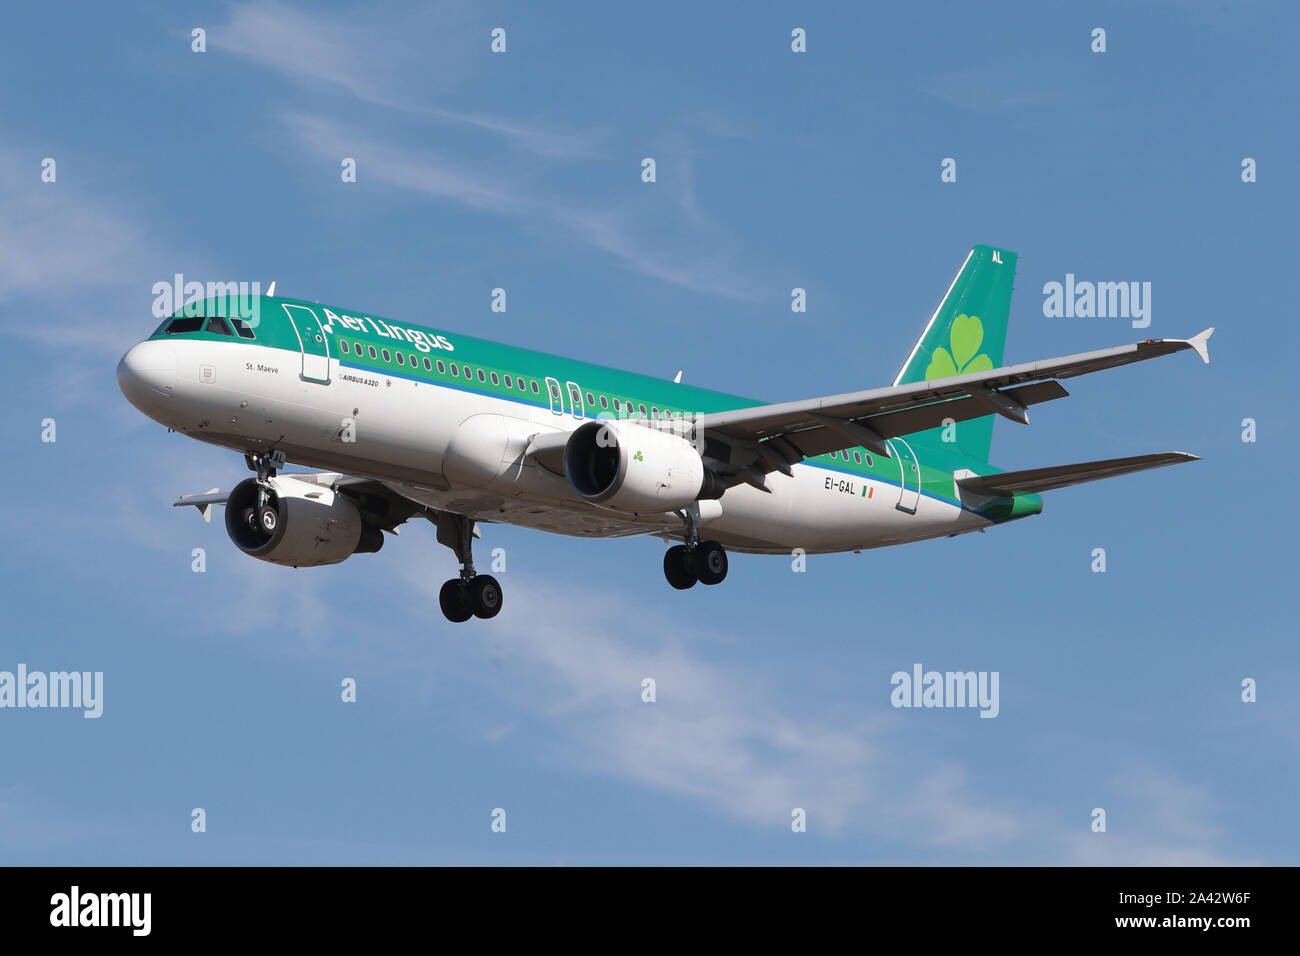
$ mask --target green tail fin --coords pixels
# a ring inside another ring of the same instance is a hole
[[[993,369],[1002,366],[1017,257],[1015,253],[978,244],[971,251],[895,380],[897,385]],[[989,461],[994,415],[917,433],[914,440],[927,446],[954,448],[967,456],[983,461]]]

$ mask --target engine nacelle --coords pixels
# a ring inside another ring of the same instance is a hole
[[[273,509],[273,530],[268,531],[258,511],[259,487],[257,479],[247,478],[233,489],[226,503],[226,526],[229,537],[241,551],[258,559],[285,566],[305,567],[340,563],[352,554],[378,551],[383,543],[382,531],[363,520],[357,507],[352,501],[326,487],[289,476],[269,478],[266,505]]]
[[[714,481],[692,443],[676,434],[624,421],[598,420],[579,426],[566,441],[563,455],[564,471],[574,491],[588,501],[611,509],[638,514],[667,512],[685,508],[699,497],[718,497],[709,492]]]

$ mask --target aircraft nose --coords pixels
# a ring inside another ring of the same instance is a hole
[[[137,343],[122,357],[117,368],[117,378],[120,390],[129,401],[139,409],[144,405],[157,405],[162,399],[171,398],[176,379],[176,354],[169,343],[152,340]]]

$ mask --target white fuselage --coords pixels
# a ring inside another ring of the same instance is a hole
[[[605,537],[652,534],[681,539],[685,524],[677,514],[628,515],[590,504],[575,493],[565,477],[524,459],[530,440],[539,433],[573,430],[584,418],[531,404],[349,366],[331,357],[327,385],[303,379],[300,354],[250,343],[176,339],[142,341],[124,358],[119,377],[131,402],[155,420],[187,435],[241,452],[281,449],[292,464],[381,480],[420,504],[487,522],[500,522],[576,536]],[[702,534],[732,550],[769,553],[853,551],[966,532],[989,526],[989,520],[952,503],[908,488],[903,480],[892,482],[815,464],[793,465],[791,477],[775,472],[765,477],[770,494],[743,483],[728,489],[720,500],[701,502]]]

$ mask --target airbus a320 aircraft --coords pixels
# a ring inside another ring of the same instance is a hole
[[[856,551],[970,532],[1042,512],[1042,491],[1197,458],[1177,451],[1006,473],[988,463],[994,415],[1027,425],[1027,406],[1067,396],[1059,380],[1190,349],[1208,363],[1209,328],[1188,340],[1162,339],[1012,366],[1002,364],[1017,255],[982,245],[972,249],[891,386],[771,404],[340,308],[271,295],[255,297],[247,321],[221,297],[188,304],[122,358],[117,373],[120,389],[135,407],[167,428],[244,454],[252,476],[230,489],[180,498],[209,520],[213,505],[224,505],[227,532],[237,547],[254,558],[294,568],[338,563],[354,554],[379,551],[386,533],[415,517],[429,520],[462,567],[440,590],[441,609],[454,622],[494,617],[502,607],[502,589],[492,576],[475,573],[471,549],[481,524],[504,523],[580,537],[660,536],[670,542],[662,566],[672,588],[719,584],[728,574],[727,550],[764,554]],[[282,474],[285,462],[323,471]]]

